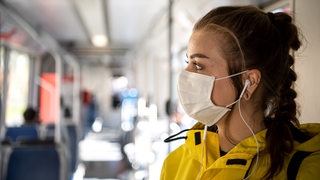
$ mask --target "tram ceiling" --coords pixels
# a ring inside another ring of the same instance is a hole
[[[5,5],[17,12],[33,27],[38,31],[43,31],[47,33],[68,51],[83,59],[87,56],[107,56],[109,57],[116,56],[115,61],[122,55],[128,59],[126,54],[131,54],[147,36],[160,18],[156,16],[162,16],[167,13],[168,4],[169,0],[76,0],[0,0]],[[194,7],[195,1],[189,0],[173,0],[176,5],[183,6],[184,9],[188,9],[189,13],[200,13],[191,11],[196,11],[209,5],[214,6],[228,3],[222,3],[218,0],[202,0],[196,1],[198,10]],[[228,0],[229,4],[246,4],[265,5],[275,0]],[[93,41],[97,37],[97,44]],[[116,64],[116,62],[112,62],[111,64]]]
[[[149,0],[140,0],[136,1],[122,0],[55,0],[51,1],[37,0],[2,0],[3,4],[16,12],[33,27],[38,31],[44,31],[70,52],[81,57],[90,56],[116,56],[123,55],[132,50],[137,43],[141,40],[148,29],[148,26],[156,13],[163,7],[167,5],[167,1]],[[94,44],[93,39],[97,38],[97,44]]]

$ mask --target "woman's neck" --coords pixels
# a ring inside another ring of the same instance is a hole
[[[252,133],[243,121],[247,121],[246,122],[255,134],[260,131],[264,129],[265,129],[264,122],[263,124],[264,115],[263,111],[250,111],[250,108],[243,108],[247,106],[241,106],[241,110],[242,118],[240,115],[239,111],[238,104],[236,104],[231,112],[223,119],[222,119],[217,123],[219,139],[220,143],[220,147],[222,151],[228,152],[240,142],[248,137],[252,136],[253,134]]]

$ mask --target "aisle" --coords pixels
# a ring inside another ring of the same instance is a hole
[[[128,177],[131,168],[129,164],[125,162],[125,157],[121,150],[121,141],[123,134],[120,127],[120,115],[119,111],[113,111],[106,120],[101,120],[97,123],[96,128],[96,132],[91,130],[79,144],[79,158],[84,170],[84,175],[83,180],[104,180],[123,179],[127,180],[131,179]]]
[[[79,154],[83,169],[83,175],[81,180],[155,180],[159,179],[162,163],[168,152],[168,144],[163,142],[163,137],[168,137],[167,130],[168,119],[149,120],[145,119],[138,120],[134,131],[125,131],[121,129],[120,113],[116,111],[112,113],[108,119],[101,121],[100,125],[97,125],[97,132],[90,131],[83,140],[79,144]]]

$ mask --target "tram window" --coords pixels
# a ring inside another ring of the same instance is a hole
[[[30,60],[27,54],[16,51],[10,51],[9,59],[8,74],[8,85],[6,109],[6,113],[5,122],[8,126],[21,125],[23,122],[23,118],[22,116],[23,112],[27,106],[28,98],[28,93],[29,71],[29,62]]]

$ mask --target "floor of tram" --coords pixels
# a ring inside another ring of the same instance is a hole
[[[100,126],[96,132],[94,130],[90,130],[82,141],[80,141],[79,146],[80,169],[82,169],[83,178],[78,178],[85,180],[129,180],[133,179],[131,171],[131,166],[122,150],[121,142],[123,137],[123,133],[119,125],[120,121],[120,117],[119,112],[115,111],[108,119],[101,122],[96,126]]]
[[[79,144],[80,168],[77,169],[81,171],[76,175],[80,177],[73,180],[154,180],[159,179],[161,169],[163,161],[167,154],[168,144],[164,143],[162,137],[167,137],[168,119],[162,119],[152,120],[142,119],[137,122],[134,130],[125,132],[121,129],[120,111],[113,111],[108,119],[97,121],[96,119],[97,125],[93,124],[92,129]]]
[[[121,148],[119,143],[115,141],[110,141],[110,139],[103,137],[105,133],[111,133],[109,132],[101,132],[101,134],[92,134],[83,141],[81,142],[80,147],[80,153],[81,161],[85,168],[85,172],[84,177],[86,178],[111,179],[109,178],[115,179],[119,179],[119,176],[131,169],[130,168],[130,164],[128,164],[124,161],[124,157],[121,153]]]

